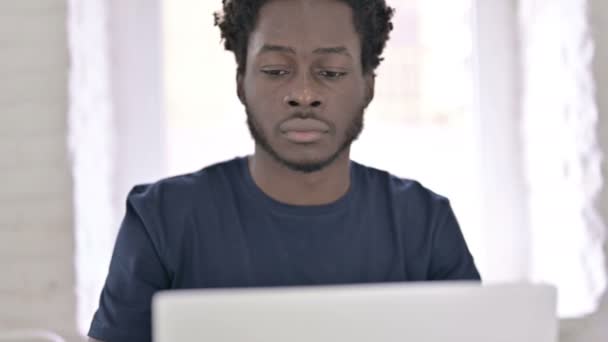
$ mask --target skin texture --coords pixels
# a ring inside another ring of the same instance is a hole
[[[237,93],[247,112],[250,131],[256,143],[254,155],[249,160],[251,173],[256,184],[268,195],[281,202],[296,205],[318,205],[333,202],[346,193],[350,185],[349,168],[350,145],[362,131],[364,110],[373,98],[374,77],[372,72],[364,73],[361,63],[361,45],[353,21],[353,10],[345,3],[335,0],[275,0],[267,3],[260,10],[257,24],[249,39],[245,72],[237,77]]]

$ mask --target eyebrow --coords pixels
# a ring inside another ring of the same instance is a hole
[[[289,53],[294,54],[296,53],[294,49],[290,47],[278,45],[272,45],[266,44],[264,45],[263,45],[259,53],[260,54],[271,52],[285,52]]]
[[[343,46],[336,46],[334,47],[324,47],[313,50],[313,54],[340,54],[345,56],[352,57],[347,48]],[[260,54],[271,52],[283,52],[292,54],[296,54],[295,49],[291,47],[279,45],[266,44],[262,46],[262,47],[259,53]]]
[[[313,51],[313,53],[318,54],[339,54],[344,55],[350,57],[352,57],[347,48],[343,46],[335,46],[337,47],[332,47],[318,48]]]

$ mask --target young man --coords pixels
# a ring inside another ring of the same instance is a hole
[[[374,96],[374,73],[392,27],[392,9],[382,0],[224,0],[223,11],[216,19],[227,49],[235,53],[237,64],[237,93],[246,110],[249,128],[256,144],[254,154],[208,167],[198,172],[161,181],[155,184],[135,187],[128,197],[127,212],[119,233],[106,283],[89,333],[90,337],[108,342],[151,341],[150,305],[153,294],[162,289],[278,286],[441,280],[480,280],[478,272],[447,199],[433,193],[416,182],[397,178],[385,172],[360,165],[349,159],[350,146],[362,131],[364,111]]]

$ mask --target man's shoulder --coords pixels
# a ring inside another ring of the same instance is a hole
[[[372,167],[357,163],[354,163],[362,176],[361,178],[368,186],[382,191],[386,191],[391,198],[402,201],[405,201],[410,204],[415,203],[435,204],[440,203],[449,203],[448,198],[435,192],[424,185],[419,181],[414,179],[398,176],[388,171]]]
[[[199,205],[205,202],[205,198],[211,198],[216,191],[217,187],[231,181],[232,178],[239,176],[238,169],[243,158],[236,158],[231,160],[220,162],[206,167],[195,172],[183,174],[162,179],[153,183],[141,184],[134,186],[128,196],[128,202],[137,206],[141,206],[145,207],[150,206],[165,208],[168,206],[172,208],[186,208],[195,203]]]

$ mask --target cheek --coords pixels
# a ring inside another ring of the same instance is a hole
[[[360,87],[353,86],[349,89],[345,89],[344,93],[335,97],[335,105],[333,109],[337,115],[335,120],[337,121],[336,124],[343,133],[349,129],[355,119],[359,117],[364,109],[366,98],[365,90]]]
[[[276,98],[277,94],[270,91],[262,87],[256,87],[255,84],[250,84],[249,87],[244,88],[245,92],[246,106],[256,122],[257,126],[264,131],[268,138],[273,136],[272,132],[276,130],[278,124],[282,117],[281,110]]]
[[[359,77],[355,78],[357,79],[352,79],[339,84],[331,88],[331,90],[334,94],[336,98],[342,100],[355,106],[365,101],[366,94],[366,90],[365,83],[363,79]]]
[[[244,88],[245,92],[245,96],[246,104],[250,111],[252,111],[258,120],[262,120],[266,121],[268,115],[272,110],[269,94],[265,93],[263,89],[254,85]]]
[[[357,85],[350,85],[349,87],[345,87],[337,92],[335,99],[337,101],[337,105],[341,108],[345,116],[352,116],[354,112],[359,111],[364,105],[366,96],[364,88]]]
[[[252,79],[250,82],[246,82],[244,88],[248,104],[258,110],[272,111],[279,103],[281,88],[272,87],[266,82],[260,80]]]

